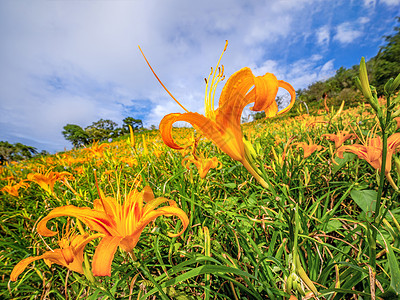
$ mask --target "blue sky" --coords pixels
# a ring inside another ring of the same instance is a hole
[[[139,44],[158,75],[173,94],[188,110],[203,112],[205,79],[216,63],[227,39],[230,43],[222,61],[227,76],[245,66],[250,67],[256,76],[272,71],[279,79],[290,82],[296,90],[332,76],[338,68],[358,64],[362,56],[372,58],[384,43],[382,36],[391,34],[396,23],[395,17],[400,15],[400,0],[248,0],[212,0],[198,1],[176,0],[35,0],[1,0],[0,8],[0,141],[20,142],[52,153],[72,148],[61,133],[66,123],[77,124],[84,128],[100,118],[113,120],[120,125],[126,116],[142,119],[147,127],[158,124],[164,115],[174,112],[182,112],[180,107],[169,97],[152,75],[138,49]]]

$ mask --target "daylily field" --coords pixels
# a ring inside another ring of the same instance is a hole
[[[400,148],[398,90],[400,77],[388,84],[385,97],[379,98],[370,86],[362,59],[358,84],[363,98],[356,107],[330,106],[330,98],[307,110],[303,104],[295,101],[294,87],[271,74],[256,77],[245,67],[224,80],[223,67],[213,69],[207,81],[205,115],[187,111],[182,100],[182,112],[165,116],[157,131],[134,132],[115,141],[88,145],[84,148],[5,165],[0,168],[0,273],[0,298],[9,299],[349,299],[399,299],[400,289],[400,210],[399,206],[400,160],[397,153]],[[267,118],[241,125],[242,110],[249,105],[256,111],[265,111]],[[278,87],[288,91],[292,100],[287,108],[279,112],[275,99]],[[214,99],[216,85],[223,80],[224,86],[219,101]],[[195,128],[172,127],[176,121],[187,121]]]

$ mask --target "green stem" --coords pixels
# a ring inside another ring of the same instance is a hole
[[[391,113],[390,109],[387,109],[386,118],[379,118],[381,128],[382,132],[382,162],[380,172],[379,184],[375,206],[373,221],[371,225],[367,227],[368,229],[369,251],[370,256],[369,263],[373,271],[376,275],[376,243],[378,231],[377,229],[382,220],[384,216],[380,213],[382,196],[383,192],[383,188],[385,183],[386,165],[387,149],[387,144],[388,134],[386,130],[391,119]],[[390,105],[390,94],[387,98],[387,107],[391,106]],[[371,288],[376,282],[370,282]],[[374,295],[370,295],[373,297]]]
[[[133,252],[128,252],[129,256],[131,257],[132,261],[139,264],[138,268],[144,273],[145,277],[149,279],[152,282],[159,292],[163,300],[169,300],[169,298],[164,292],[161,287],[150,273],[146,265],[142,264],[143,263],[138,262],[136,257]]]
[[[161,287],[155,280],[148,270],[147,266],[146,266],[140,263],[139,268],[145,275],[154,285],[158,290],[160,294],[162,299],[165,300],[169,300],[169,298],[164,292]]]
[[[241,162],[243,165],[250,173],[264,188],[269,189],[270,187],[268,183],[262,178],[254,167],[250,164],[248,160],[245,159],[242,161]]]

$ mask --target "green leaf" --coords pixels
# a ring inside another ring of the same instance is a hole
[[[390,287],[389,291],[394,292],[399,298],[400,294],[400,270],[398,261],[395,255],[392,247],[389,242],[385,241],[386,246],[388,253],[388,259],[391,277],[391,280]]]
[[[236,188],[236,183],[226,183],[222,185],[228,188],[232,188],[232,189]]]
[[[245,277],[250,278],[255,280],[256,278],[255,276],[244,271],[239,269],[225,266],[215,265],[205,265],[191,270],[184,273],[161,284],[162,288],[173,286],[183,282],[187,280],[200,275],[207,274],[222,275],[231,273],[241,277]],[[157,292],[155,287],[141,298],[144,299],[149,296]]]
[[[377,197],[377,192],[374,190],[361,190],[363,191],[352,190],[350,194],[352,198],[356,203],[368,217],[371,217],[373,212],[374,212],[375,204]]]
[[[342,223],[339,220],[335,219],[331,219],[333,220],[329,220],[329,221],[326,228],[326,233],[327,233],[338,230],[342,227]]]
[[[333,167],[332,169],[334,175],[337,171],[338,171],[347,163],[351,161],[353,161],[356,156],[355,154],[346,152],[344,153],[343,154],[343,158],[335,157],[334,161],[337,163],[333,163]]]

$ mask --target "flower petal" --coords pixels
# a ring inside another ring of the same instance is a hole
[[[144,215],[138,224],[134,234],[140,234],[148,223],[154,220],[158,217],[163,215],[168,216],[175,216],[179,217],[182,223],[183,229],[177,234],[168,234],[171,236],[178,236],[182,234],[186,229],[189,223],[189,220],[185,212],[181,209],[177,207],[175,202],[170,200],[169,202],[171,206],[167,206],[159,208],[159,209],[151,211]]]
[[[235,160],[240,161],[244,158],[244,149],[241,131],[239,122],[239,127],[232,123],[229,123],[228,119],[223,122],[226,126],[222,127],[216,122],[213,121],[200,114],[189,112],[190,113],[178,114],[169,114],[162,119],[159,127],[164,143],[168,146],[174,149],[182,149],[184,148],[176,144],[172,137],[172,123],[179,121],[184,121],[190,123],[206,137],[212,141],[225,153]],[[225,115],[218,112],[217,118],[229,118],[229,115]]]
[[[43,256],[36,256],[32,257],[28,257],[22,260],[16,265],[14,267],[11,273],[10,278],[11,281],[16,281],[19,275],[26,269],[28,265],[34,261],[38,260],[43,258]]]
[[[292,108],[295,102],[296,97],[296,93],[294,88],[288,83],[282,80],[279,80],[278,83],[279,87],[281,87],[287,90],[291,96],[291,99],[289,105],[285,108],[279,111],[278,114],[278,115],[286,112]]]
[[[64,216],[70,216],[78,218],[93,230],[109,235],[115,234],[115,224],[114,220],[110,219],[108,215],[102,211],[98,211],[85,207],[82,208],[71,205],[66,206],[58,207],[54,209],[44,218],[38,223],[37,229],[38,233],[44,236],[53,236],[57,234],[57,232],[48,229],[46,225],[49,220],[57,217]]]
[[[123,237],[117,236],[105,236],[96,248],[95,253],[93,257],[92,267],[92,271],[94,276],[111,276],[111,265],[116,251]]]
[[[278,90],[278,81],[275,75],[271,73],[267,73],[263,76],[258,76],[254,78],[254,85],[255,97],[254,101],[255,103],[251,110],[256,111],[260,111],[264,110],[267,116],[275,116],[278,110],[276,101],[275,100]]]
[[[232,128],[233,127],[240,128],[241,120],[241,116],[244,108],[250,103],[256,101],[251,97],[247,97],[249,90],[254,84],[254,76],[250,69],[246,67],[241,69],[230,76],[224,87],[223,87],[219,101],[219,107],[217,111],[216,121],[220,126],[222,128],[228,127]]]

